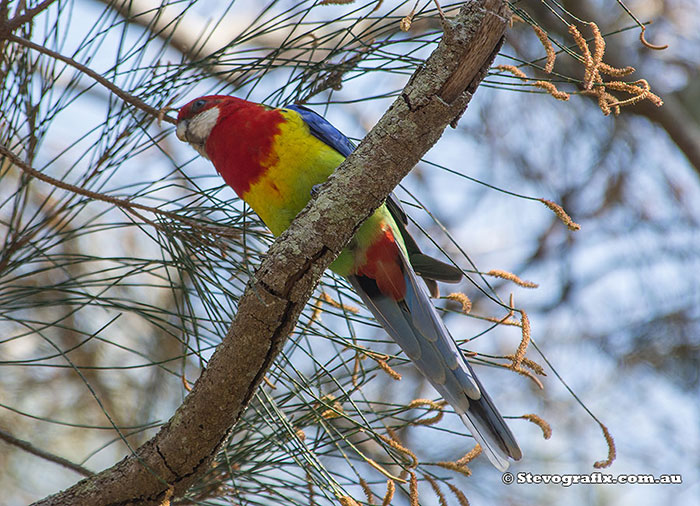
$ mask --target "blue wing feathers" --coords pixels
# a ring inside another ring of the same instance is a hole
[[[360,296],[367,307],[392,338],[397,339],[393,336],[399,335],[402,336],[402,340],[399,344],[408,357],[415,362],[422,358],[421,346],[415,333],[407,318],[403,317],[392,317],[397,311],[401,311],[400,307],[395,301],[383,296],[376,289],[376,295],[370,295],[374,290],[368,289],[367,284],[369,283],[374,284],[374,281],[364,277],[352,276],[348,278],[354,289]]]
[[[367,306],[395,341],[440,394],[457,412],[494,466],[503,471],[508,468],[508,457],[518,460],[522,455],[514,437],[450,335],[430,300],[426,292],[402,255],[407,291],[404,301],[395,301],[381,294],[372,284],[373,280],[352,275],[349,280]]]
[[[348,138],[321,116],[312,110],[300,105],[289,105],[284,108],[293,110],[297,112],[308,126],[311,132],[314,136],[346,157],[355,149],[354,145]]]

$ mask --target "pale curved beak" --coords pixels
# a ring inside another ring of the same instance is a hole
[[[184,142],[188,142],[187,137],[188,124],[188,120],[182,120],[177,124],[176,131],[176,135],[178,139]]]

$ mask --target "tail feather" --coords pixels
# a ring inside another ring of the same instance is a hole
[[[454,341],[430,300],[425,288],[421,285],[403,257],[406,294],[403,300],[397,301],[381,293],[373,279],[363,276],[350,276],[349,280],[369,309],[390,335],[447,402],[456,410],[493,465],[504,472],[508,467],[508,457],[518,460],[523,456],[513,435]]]

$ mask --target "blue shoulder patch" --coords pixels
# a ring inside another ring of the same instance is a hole
[[[296,111],[302,118],[309,127],[311,132],[314,136],[346,157],[355,149],[355,145],[343,134],[320,115],[310,109],[300,105],[289,105],[284,108]]]
[[[343,134],[325,119],[314,111],[301,105],[290,105],[283,108],[296,111],[302,118],[309,127],[311,134],[346,157],[355,149],[355,145]],[[394,192],[388,196],[386,203],[389,211],[396,221],[405,225],[409,224],[407,216]],[[404,228],[402,232],[408,233]]]

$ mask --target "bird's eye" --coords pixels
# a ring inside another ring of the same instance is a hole
[[[193,112],[197,112],[203,108],[206,104],[206,101],[203,99],[198,99],[192,104],[191,111]]]

